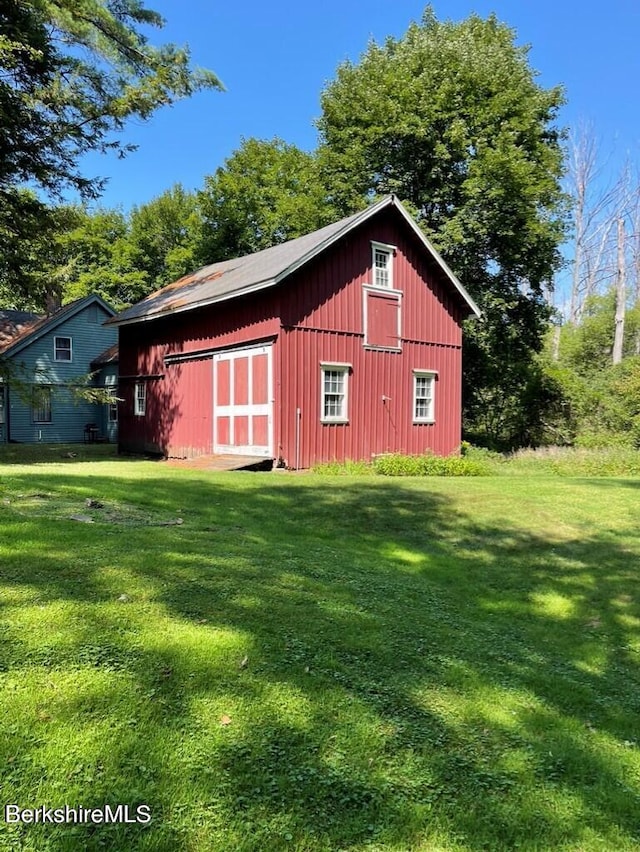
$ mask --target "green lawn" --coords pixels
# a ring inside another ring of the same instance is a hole
[[[97,461],[53,455],[47,464],[0,464],[0,802],[31,806],[150,805],[150,825],[6,825],[0,818],[0,849],[49,850],[328,850],[636,850],[640,844],[640,479],[563,479],[529,475],[460,479],[385,479],[285,474],[204,474],[147,461],[117,461],[102,447]]]

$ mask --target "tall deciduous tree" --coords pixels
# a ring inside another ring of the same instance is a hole
[[[206,178],[204,190],[198,196],[204,222],[201,258],[204,264],[254,252],[313,231],[330,222],[336,215],[322,184],[314,156],[277,138],[269,141],[250,138],[243,141],[241,145],[214,174]]]
[[[157,108],[204,88],[221,89],[220,81],[212,72],[191,69],[189,50],[171,45],[151,46],[141,28],[163,26],[162,17],[138,0],[5,0],[0,9],[0,255],[5,286],[20,266],[21,258],[14,255],[22,237],[47,222],[44,204],[21,190],[27,185],[54,196],[68,187],[77,190],[85,199],[98,195],[102,181],[82,173],[79,157],[88,151],[131,150],[118,136],[129,118],[147,119]]]
[[[559,250],[565,223],[564,197],[560,185],[563,157],[555,119],[564,97],[560,88],[541,88],[528,61],[527,48],[515,45],[515,32],[492,17],[485,20],[473,15],[461,23],[439,22],[429,6],[420,24],[413,24],[402,38],[370,45],[357,64],[344,63],[321,96],[322,114],[318,122],[321,139],[320,156],[326,181],[341,212],[352,212],[362,195],[395,193],[413,206],[423,227],[483,309],[483,320],[466,330],[465,405],[467,423],[475,432],[484,431],[494,442],[511,443],[528,440],[537,415],[530,391],[540,382],[533,355],[540,350],[549,312],[542,293],[561,261]],[[500,417],[487,418],[488,406]]]
[[[202,237],[202,218],[195,193],[188,192],[178,184],[149,202],[133,209],[130,216],[128,237],[132,260],[135,266],[146,274],[150,290],[157,289],[191,271],[198,266],[200,258],[200,245]]]

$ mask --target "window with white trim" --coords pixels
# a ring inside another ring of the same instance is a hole
[[[393,289],[393,258],[395,250],[394,246],[376,242],[372,242],[372,286],[388,289]]]
[[[115,388],[107,388],[110,399],[108,406],[108,422],[118,422],[118,402]]]
[[[49,386],[34,385],[32,389],[32,419],[33,423],[52,423],[52,392]]]
[[[54,361],[63,361],[72,362],[72,338],[67,336],[54,336]]]
[[[134,414],[138,416],[144,416],[146,412],[146,382],[135,382],[134,401]]]
[[[328,423],[348,423],[348,380],[350,365],[346,364],[336,364],[322,363],[321,368],[321,422]]]
[[[435,422],[435,383],[437,376],[437,372],[431,371],[413,370],[413,419],[414,423],[431,423]]]

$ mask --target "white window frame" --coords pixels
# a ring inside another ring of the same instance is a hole
[[[51,424],[53,421],[53,395],[51,386],[36,384],[32,386],[32,395],[31,406],[32,422],[35,424]],[[42,419],[37,417],[35,413],[39,413],[43,410],[48,410],[48,418]],[[40,400],[38,399],[38,395],[41,395]]]
[[[412,413],[414,424],[431,424],[435,423],[435,391],[438,372],[433,370],[423,369],[413,369],[413,376]],[[431,391],[430,398],[430,406],[427,416],[419,416],[417,413],[417,406],[418,400],[423,400],[427,398],[423,396],[418,396],[418,378],[425,378],[430,379],[430,387]]]
[[[320,362],[321,373],[320,386],[320,422],[328,424],[345,424],[349,423],[349,375],[352,369],[352,365],[344,362]],[[342,373],[343,378],[342,404],[341,410],[339,415],[325,415],[325,404],[327,396],[336,396],[339,394],[327,393],[325,389],[325,380],[326,374],[332,372]]]
[[[54,362],[71,363],[73,360],[73,344],[72,337],[68,335],[62,336],[54,336]],[[59,347],[58,341],[69,341],[69,345],[68,349],[65,347]],[[64,357],[59,357],[59,352],[68,352],[69,358]]]
[[[134,416],[145,416],[146,412],[146,381],[135,382],[134,391]]]
[[[371,286],[377,289],[388,291],[395,289],[394,284],[394,258],[397,250],[395,246],[376,241],[371,241],[372,258],[371,281]],[[388,274],[387,283],[379,283],[377,278],[376,253],[385,253],[388,258],[388,264],[386,270]]]
[[[107,391],[112,399],[107,404],[107,419],[109,423],[118,423],[118,400],[115,387],[108,387]]]

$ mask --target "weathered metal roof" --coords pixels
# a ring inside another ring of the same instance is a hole
[[[395,196],[388,196],[364,210],[306,235],[255,253],[206,266],[166,286],[109,320],[107,324],[121,325],[156,319],[165,315],[192,309],[274,286],[365,221],[387,207],[395,207],[403,216],[467,304],[471,312],[479,317],[480,311],[462,285]]]

